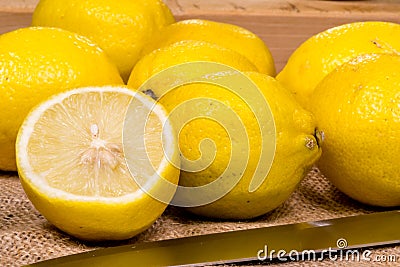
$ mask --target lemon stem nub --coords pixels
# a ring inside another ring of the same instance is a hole
[[[306,141],[305,139],[306,144],[305,145],[308,149],[313,150],[316,145],[316,142],[314,138],[306,137]]]
[[[315,130],[313,136],[315,138],[306,137],[305,144],[305,145],[308,149],[313,150],[317,145],[317,147],[321,147],[321,145],[324,139],[324,132],[315,128]]]

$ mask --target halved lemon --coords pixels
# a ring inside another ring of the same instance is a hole
[[[162,214],[175,192],[176,187],[167,185],[176,185],[179,177],[179,156],[174,131],[162,106],[146,95],[118,86],[79,88],[55,95],[32,110],[25,120],[19,131],[16,144],[17,164],[22,185],[28,197],[40,213],[58,228],[78,238],[88,240],[116,240],[129,238],[145,230]]]

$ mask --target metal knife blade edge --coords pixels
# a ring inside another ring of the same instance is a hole
[[[322,228],[362,218],[364,220],[371,218],[379,219],[380,216],[390,215],[392,214],[397,216],[400,214],[400,210],[396,210],[392,211],[375,212],[370,214],[348,216],[324,220],[277,225],[246,229],[236,230],[225,232],[213,233],[202,235],[197,235],[193,236],[168,239],[157,241],[144,242],[139,244],[127,245],[122,245],[114,247],[101,248],[91,251],[85,252],[48,260],[36,263],[28,266],[42,266],[42,264],[50,265],[61,264],[74,261],[76,259],[89,258],[101,256],[105,256],[129,252],[134,253],[138,251],[155,248],[175,246],[183,243],[187,244],[194,243],[205,243],[209,240],[220,237],[233,238],[239,234],[248,234],[252,232],[256,233],[260,231],[272,231],[278,228],[280,232],[288,231],[312,229],[313,228]],[[228,264],[242,262],[249,262],[258,260],[255,252],[254,257],[244,257],[239,259],[204,261],[200,263],[194,263],[170,265],[167,266],[203,266],[206,264]],[[399,238],[380,242],[350,245],[345,249],[353,249],[387,245],[392,245],[400,242]],[[315,249],[315,253],[322,252],[323,248],[319,249]]]

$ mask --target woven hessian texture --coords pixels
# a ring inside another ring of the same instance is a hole
[[[256,219],[248,221],[218,221],[195,217],[176,207],[169,207],[162,216],[151,228],[132,239],[121,242],[94,244],[79,241],[59,231],[49,223],[38,213],[25,196],[16,174],[0,174],[1,191],[0,196],[0,241],[1,245],[0,266],[19,266],[57,257],[92,250],[98,248],[126,244],[130,244],[188,236],[260,227],[326,219],[376,212],[383,210],[362,205],[350,199],[339,192],[319,173],[318,169],[313,169],[303,181],[294,194],[282,205],[271,213]],[[273,262],[267,266],[359,266],[384,265],[391,266],[400,265],[400,246],[387,246],[372,250],[371,258],[374,259],[376,255],[388,257],[395,254],[398,262],[362,262],[350,261],[344,262],[332,261],[328,258],[322,261]]]

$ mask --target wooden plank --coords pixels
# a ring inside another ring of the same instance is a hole
[[[207,13],[219,10],[225,12],[236,11],[240,12],[244,11],[249,12],[262,12],[269,10],[274,12],[278,11],[289,12],[305,12],[309,11],[314,12],[373,12],[380,10],[394,13],[393,6],[399,4],[399,0],[369,0],[347,1],[333,1],[311,0],[230,0],[220,0],[216,1],[208,0],[163,0],[176,14],[179,12],[190,13],[203,12]],[[1,9],[16,10],[33,10],[40,0],[0,0],[0,5]]]
[[[251,30],[262,38],[270,49],[275,60],[278,71],[283,67],[291,53],[303,42],[312,35],[329,28],[342,24],[357,21],[366,21],[371,20],[388,21],[400,23],[400,1],[396,0],[342,1],[298,0],[283,1],[279,0],[222,0],[216,1],[194,0],[164,0],[178,20],[193,18],[199,18],[235,24]],[[32,12],[38,0],[0,0],[0,34],[9,31],[30,25]]]
[[[243,15],[221,14],[206,14],[202,15],[198,15],[197,18],[207,19],[239,25],[257,34],[264,41],[271,51],[278,71],[282,69],[290,55],[299,45],[313,35],[317,33],[332,27],[347,23],[358,21],[378,20],[395,22],[400,23],[400,18],[398,14],[390,16],[383,16],[380,14],[363,14],[340,16],[320,16],[305,14],[295,16],[286,14],[272,15]],[[178,15],[177,19],[184,19],[193,18],[190,15]]]
[[[7,32],[23,27],[29,26],[31,22],[32,13],[28,12],[24,12],[0,11],[0,34],[3,33]]]
[[[235,24],[251,30],[263,39],[272,52],[278,71],[283,67],[291,53],[303,42],[311,36],[319,32],[341,24],[358,21],[388,21],[400,23],[400,1],[396,0],[347,1],[293,0],[286,1],[276,0],[263,1],[259,0],[233,0],[215,1],[193,0],[164,0],[173,11],[178,20],[193,18],[207,19]]]
[[[177,14],[185,14],[200,15],[216,13],[246,14],[259,14],[284,13],[288,14],[311,13],[317,14],[334,13],[350,14],[359,13],[372,13],[381,12],[394,14],[400,12],[400,2],[397,0],[385,0],[351,1],[332,1],[310,0],[289,0],[285,1],[279,0],[223,0],[215,1],[193,0],[165,0],[166,4]]]
[[[29,12],[33,11],[33,10],[39,1],[40,0],[0,0],[0,10],[4,11],[23,12]]]

